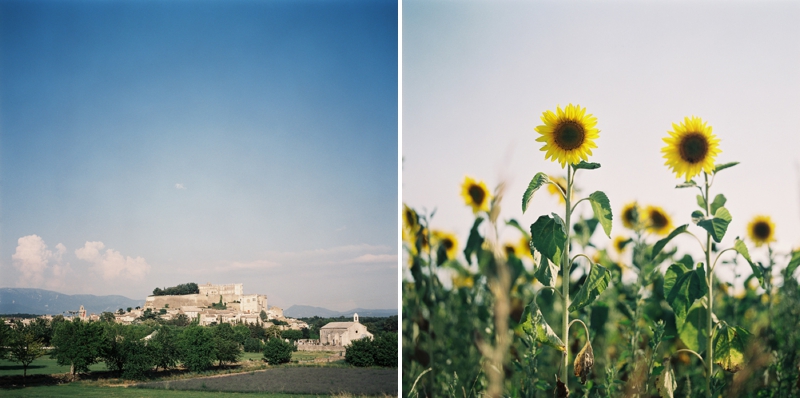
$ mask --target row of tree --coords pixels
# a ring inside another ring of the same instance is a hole
[[[165,287],[164,289],[158,288],[158,287],[154,289],[153,294],[154,296],[169,295],[178,295],[199,294],[199,288],[197,284],[192,282],[193,283],[180,284],[176,286],[172,287]]]
[[[345,361],[349,364],[360,367],[378,366],[385,367],[398,367],[398,335],[394,332],[385,332],[380,334],[374,339],[365,338],[352,341],[346,349]]]

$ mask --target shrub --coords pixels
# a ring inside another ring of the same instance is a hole
[[[264,348],[264,359],[271,365],[276,365],[284,363],[288,363],[291,359],[292,353],[294,350],[294,345],[278,338],[269,339]]]
[[[373,366],[375,363],[375,355],[376,349],[373,340],[368,338],[362,338],[364,339],[353,340],[346,349],[346,353],[345,357],[346,361],[352,365],[359,367],[364,367]]]
[[[375,349],[374,360],[376,365],[384,367],[398,367],[398,338],[397,333],[388,332],[379,335],[373,343]]]
[[[262,352],[264,349],[264,344],[259,339],[253,338],[246,338],[244,345],[244,351],[253,353],[258,352]]]

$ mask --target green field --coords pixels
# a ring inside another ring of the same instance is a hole
[[[105,398],[109,397],[132,398],[159,397],[175,398],[204,397],[230,397],[253,396],[266,396],[278,398],[304,398],[319,397],[315,395],[248,393],[209,392],[197,391],[157,390],[148,389],[119,387],[102,387],[85,385],[78,382],[56,386],[31,387],[16,389],[6,389],[0,390],[0,394],[4,397],[70,397]]]
[[[56,360],[52,359],[48,356],[43,356],[29,365],[27,372],[28,375],[67,373],[71,370],[69,366],[59,366]],[[21,376],[23,373],[23,368],[21,364],[2,359],[0,362],[0,377],[7,376]],[[91,371],[103,371],[108,370],[103,362],[89,366]]]

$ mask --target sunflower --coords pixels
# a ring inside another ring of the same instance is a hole
[[[448,259],[455,259],[458,251],[458,242],[456,237],[452,234],[444,231],[434,230],[431,239],[434,246],[440,247],[444,248],[446,255]]]
[[[638,206],[637,202],[632,202],[625,205],[622,210],[622,216],[621,216],[624,227],[634,230],[638,228],[641,221],[641,217]]]
[[[721,152],[719,145],[720,140],[712,133],[712,128],[699,117],[686,117],[680,125],[673,123],[673,131],[669,131],[669,136],[662,140],[667,144],[661,151],[666,159],[665,165],[669,166],[679,179],[683,174],[687,182],[703,171],[710,174],[713,170],[715,157]]]
[[[524,236],[520,238],[520,239],[515,249],[515,253],[517,253],[518,257],[523,258],[528,257],[526,258],[534,259],[531,253],[530,244],[530,239]]]
[[[456,274],[452,276],[452,283],[454,288],[472,288],[474,285],[474,278],[470,275],[466,275]]]
[[[562,194],[562,191],[565,195],[567,191],[567,182],[565,178],[561,177],[549,176],[549,177],[553,184],[547,184],[547,188],[548,192],[559,199],[559,203],[564,204],[566,203]]]
[[[480,211],[489,211],[489,203],[491,199],[491,195],[486,187],[485,183],[482,181],[479,182],[466,175],[463,185],[462,183],[462,195],[467,205],[472,206],[473,213],[477,214]]]
[[[541,119],[545,124],[536,127],[535,131],[542,135],[535,140],[545,143],[541,150],[546,152],[545,159],[559,162],[563,168],[567,164],[577,164],[581,160],[588,160],[588,156],[592,154],[591,148],[598,148],[594,141],[599,137],[599,131],[596,127],[597,119],[590,114],[586,115],[586,109],[576,105],[569,104],[564,110],[558,105],[556,112],[548,111],[543,112]]]
[[[759,247],[764,244],[768,244],[775,241],[774,233],[775,229],[775,225],[769,216],[761,215],[757,215],[748,223],[747,230],[749,238]]]
[[[673,226],[669,215],[661,208],[657,206],[647,206],[644,211],[644,215],[646,220],[646,227],[649,231],[658,235],[665,235],[672,231]]]
[[[622,254],[625,250],[626,246],[630,241],[630,239],[620,235],[615,237],[612,244],[614,249],[617,253]]]

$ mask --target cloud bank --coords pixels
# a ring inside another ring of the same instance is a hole
[[[50,250],[42,238],[35,234],[19,238],[15,253],[12,256],[12,263],[20,274],[17,285],[21,287],[38,287],[57,288],[63,285],[64,278],[71,269],[68,263],[63,265],[62,258],[67,248],[61,243],[56,244],[55,252]]]
[[[151,266],[141,257],[133,258],[129,256],[124,256],[119,252],[110,248],[102,252],[105,247],[103,243],[98,241],[94,242],[87,241],[83,247],[75,250],[75,255],[80,259],[92,263],[92,271],[102,276],[103,279],[108,280],[119,278],[135,280],[142,280],[146,274],[150,272]]]

